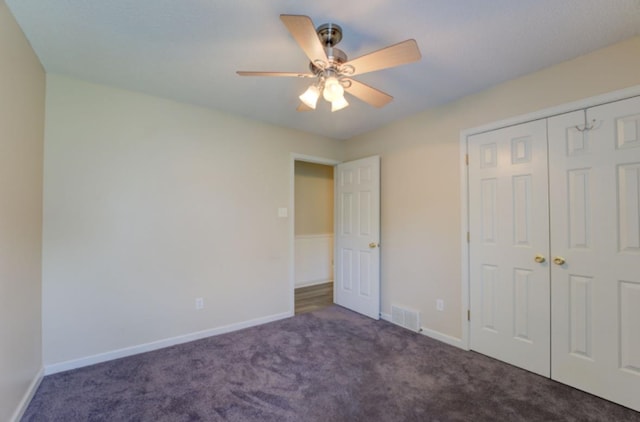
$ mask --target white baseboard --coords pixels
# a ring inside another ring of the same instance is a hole
[[[9,420],[11,422],[19,422],[24,414],[28,406],[35,394],[44,376],[44,368],[41,368],[33,379],[23,397],[18,406]]]
[[[459,348],[464,350],[468,350],[461,338],[454,337],[434,330],[432,330],[421,326],[420,333],[426,336],[442,342]],[[383,320],[393,323],[392,319],[390,314],[381,313],[380,315]]]
[[[293,312],[286,312],[228,325],[169,338],[152,342],[129,347],[89,356],[53,364],[45,365],[43,374],[48,375],[108,361],[151,351],[208,337],[222,334],[254,326],[260,325],[293,316]]]
[[[438,331],[432,330],[427,328],[421,327],[421,334],[442,342],[459,348],[464,350],[468,350],[464,344],[462,339],[445,334]]]
[[[296,290],[298,288],[308,287],[322,284],[329,283],[333,282],[333,279],[328,279],[324,280],[321,280],[309,282],[302,283],[300,284],[296,284],[295,286]]]

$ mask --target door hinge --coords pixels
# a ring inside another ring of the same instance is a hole
[[[467,313],[467,320],[470,321],[470,310],[468,310]]]
[[[469,244],[470,240],[470,233],[468,230],[467,235],[467,241]]]
[[[468,167],[469,163],[469,155],[467,154],[465,154],[465,163]]]

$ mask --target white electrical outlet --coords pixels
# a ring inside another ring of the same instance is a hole
[[[441,299],[437,299],[436,304],[436,309],[439,311],[443,311],[444,309],[444,301]]]
[[[195,301],[195,306],[196,310],[200,310],[204,308],[204,299],[202,298],[196,298]]]

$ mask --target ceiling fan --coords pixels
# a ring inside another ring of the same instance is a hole
[[[351,60],[347,60],[347,55],[341,50],[335,47],[342,39],[342,28],[334,23],[323,24],[315,28],[313,22],[308,16],[282,14],[280,18],[310,61],[309,67],[310,73],[283,72],[237,71],[239,76],[265,76],[311,78],[315,80],[300,97],[301,103],[297,109],[299,111],[315,110],[320,94],[331,104],[331,112],[340,110],[350,105],[344,97],[344,91],[375,107],[381,107],[389,103],[393,97],[379,90],[351,78],[357,75],[414,62],[420,59],[421,55],[415,40],[411,39],[398,43]]]

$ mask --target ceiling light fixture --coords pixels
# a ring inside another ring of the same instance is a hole
[[[331,110],[333,112],[341,110],[349,105],[349,104],[346,99],[342,96],[336,100],[332,101],[332,105]]]
[[[313,83],[303,94],[298,97],[304,104],[310,108],[315,110],[318,99],[320,95],[320,89]]]
[[[333,112],[341,110],[349,105],[347,101],[344,97],[345,88],[344,83],[334,76],[325,77],[321,75],[317,83],[312,84],[308,88],[299,98],[305,105],[311,109],[315,110],[321,93],[323,97],[326,101],[331,103],[331,111]]]
[[[329,102],[333,102],[344,96],[344,89],[336,77],[331,76],[326,79],[324,84],[323,95],[324,99]]]

